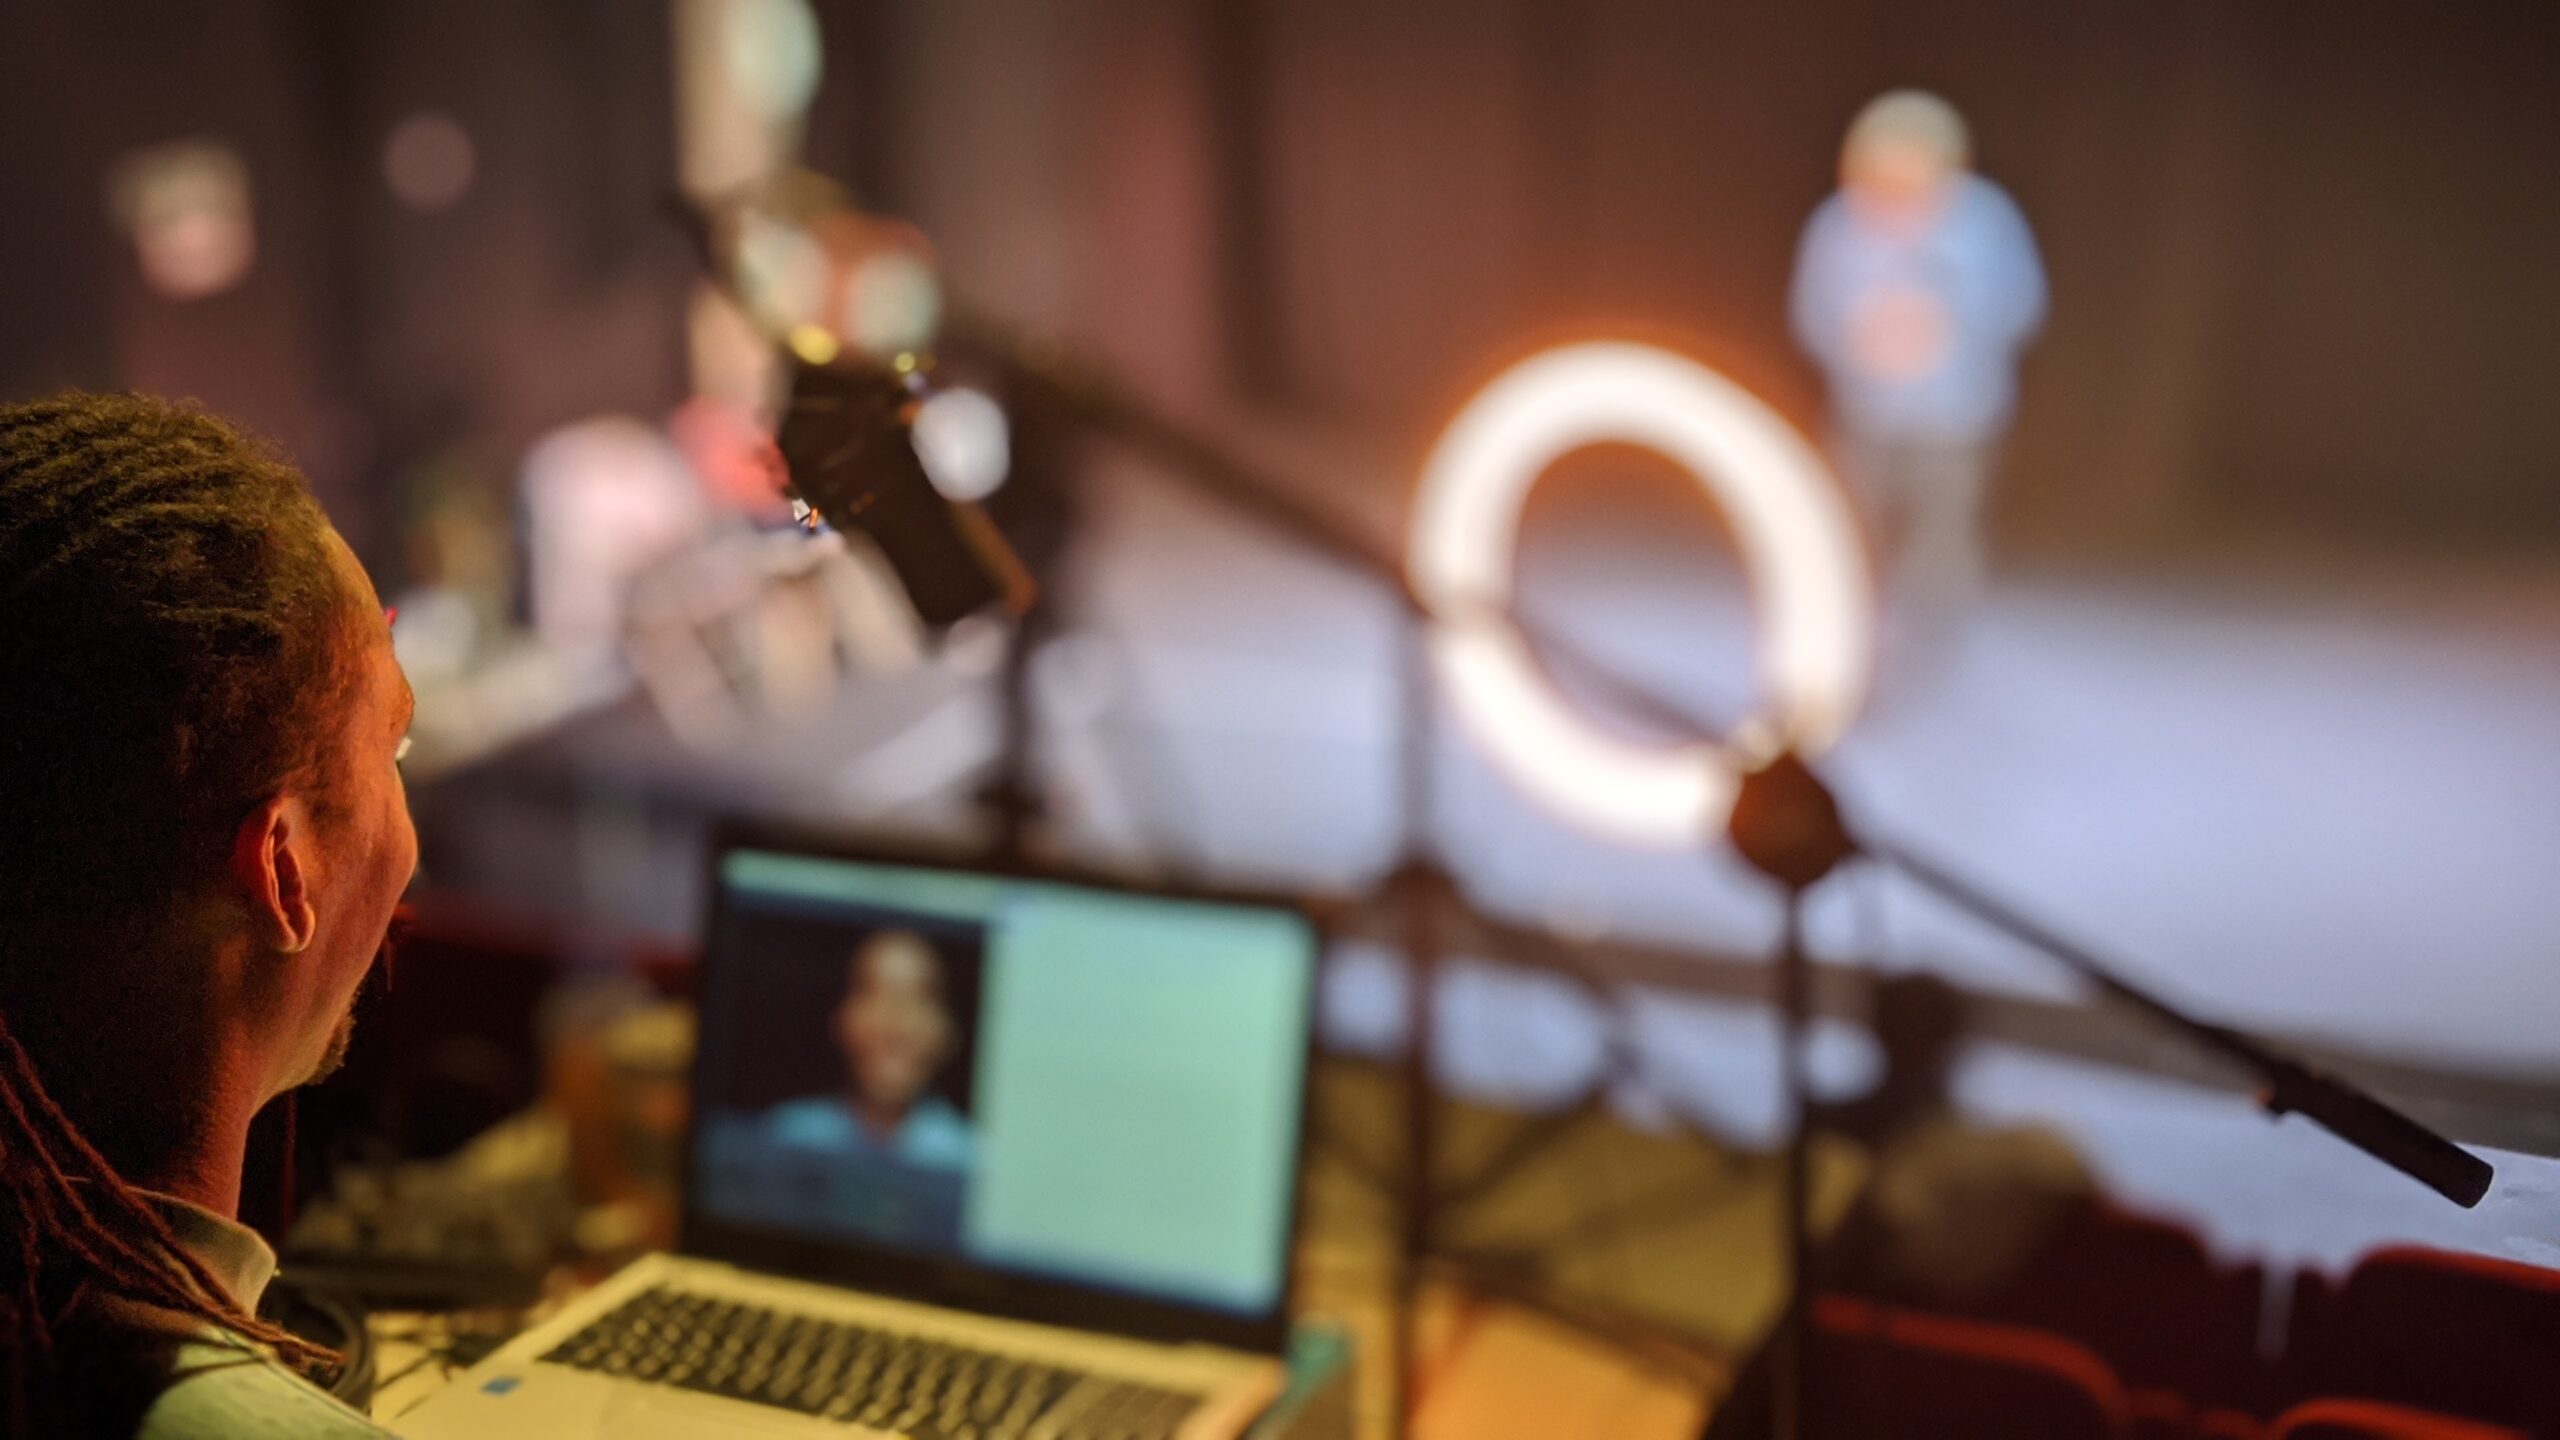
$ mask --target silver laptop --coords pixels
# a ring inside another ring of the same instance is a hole
[[[938,1440],[1238,1437],[1280,1392],[1317,946],[1311,926],[1290,907],[890,859],[734,834],[715,847],[681,1253],[644,1258],[483,1362],[396,1423],[410,1437],[886,1434]]]

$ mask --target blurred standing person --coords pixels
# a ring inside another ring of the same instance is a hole
[[[1871,101],[1852,122],[1841,153],[1841,188],[1817,209],[1800,240],[1790,313],[1798,341],[1824,372],[1830,389],[1833,457],[1869,524],[1888,593],[1896,598],[1901,676],[1927,668],[1954,644],[1957,614],[1981,584],[1981,508],[2015,404],[2017,356],[2043,322],[2047,289],[2034,239],[2019,210],[1999,185],[1971,171],[1967,127],[1948,102],[1924,92],[1900,89]]]

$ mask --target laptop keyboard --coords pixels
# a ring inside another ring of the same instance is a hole
[[[905,1434],[917,1440],[1169,1440],[1203,1397],[1128,1383],[926,1338],[656,1287],[642,1292],[577,1332],[541,1358],[552,1363],[754,1402]]]

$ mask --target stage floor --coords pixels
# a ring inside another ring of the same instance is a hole
[[[2419,1065],[2560,1083],[2560,625],[2560,570],[2376,569],[2257,560],[2141,575],[2003,574],[1971,610],[1958,651],[1934,672],[1894,686],[1837,753],[1831,769],[1862,822],[1914,842],[2209,1014]],[[1094,844],[1181,861],[1223,875],[1348,888],[1374,877],[1398,848],[1398,621],[1377,591],[1158,484],[1122,476],[1103,486],[1070,604],[1080,634],[1051,654],[1045,697],[1074,817]],[[1434,737],[1435,845],[1483,908],[1580,932],[1736,954],[1764,954],[1776,934],[1770,897],[1725,854],[1642,853],[1586,836],[1528,803],[1447,723]],[[1747,692],[1749,638],[1740,589],[1715,561],[1714,539],[1630,504],[1628,514],[1536,514],[1522,561],[1524,603],[1614,665],[1700,707],[1732,711]],[[1891,880],[1850,879],[1825,900],[1814,934],[1824,953],[1935,966],[1976,987],[2075,994],[2046,966]]]

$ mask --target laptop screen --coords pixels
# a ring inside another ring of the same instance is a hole
[[[698,1215],[729,1225],[941,1259],[1241,1316],[1269,1315],[1283,1299],[1317,945],[1308,923],[1285,908],[1162,897],[1041,880],[737,848],[722,855],[705,982],[691,1196]]]

